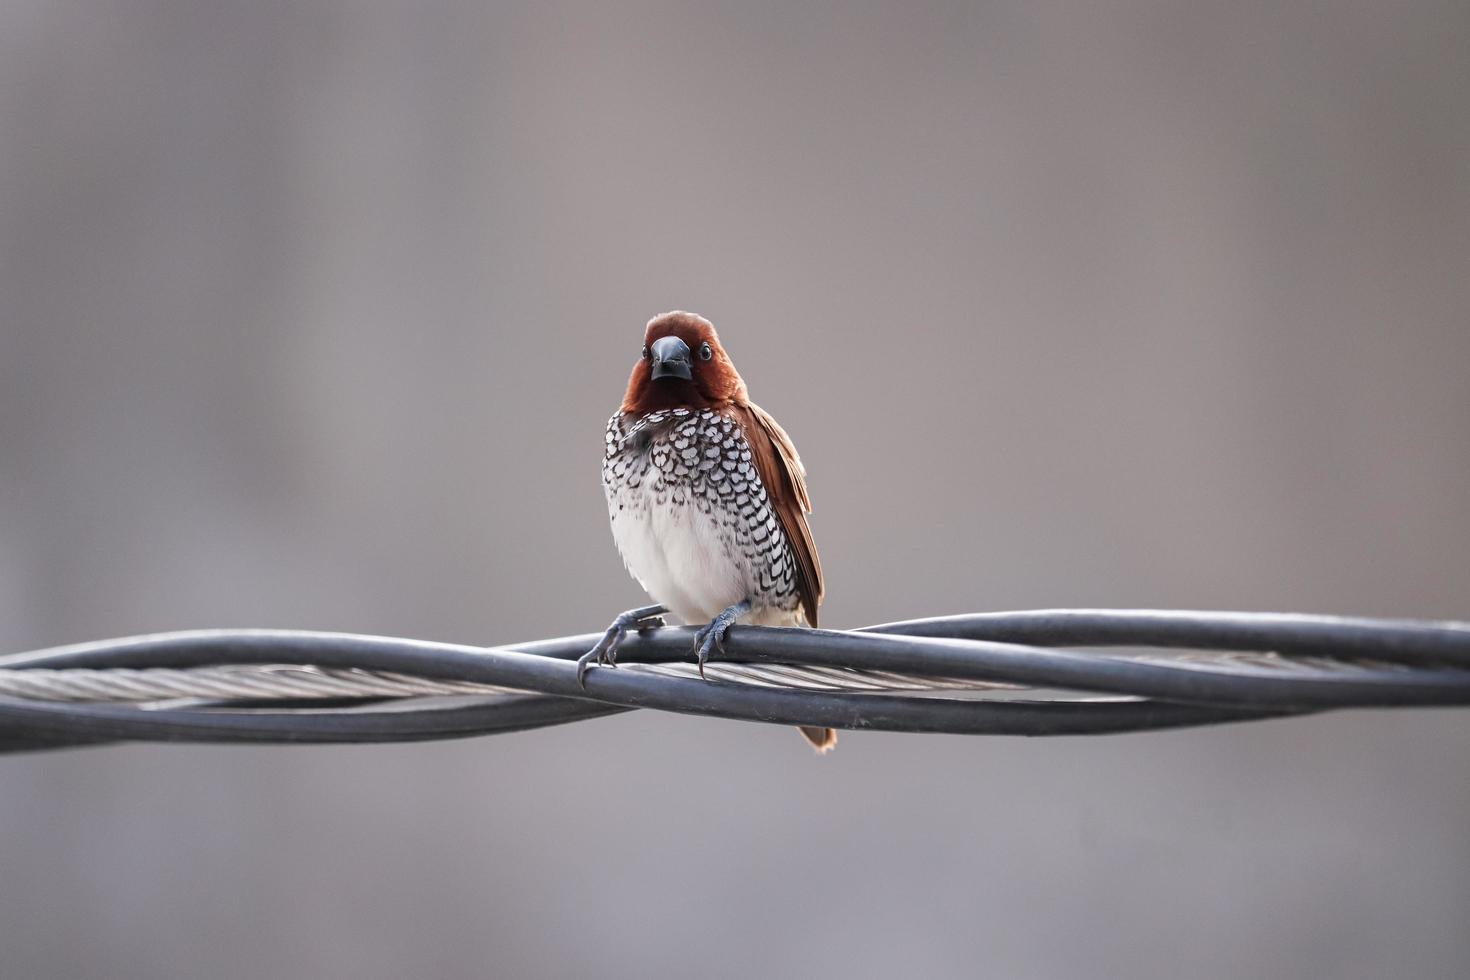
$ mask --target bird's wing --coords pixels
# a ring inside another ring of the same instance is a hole
[[[814,541],[805,515],[812,510],[805,480],[805,471],[793,442],[773,417],[753,403],[732,406],[731,414],[740,424],[751,447],[757,470],[795,557],[799,597],[809,626],[817,627],[817,611],[824,593],[822,572]]]

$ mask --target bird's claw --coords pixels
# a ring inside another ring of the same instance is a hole
[[[718,649],[720,653],[724,654],[724,635],[729,626],[717,622],[701,628],[697,633],[693,649],[701,679],[707,679],[705,673],[705,664],[714,650]]]
[[[705,675],[705,665],[711,654],[717,649],[723,656],[725,651],[724,642],[728,629],[742,615],[750,611],[751,605],[748,599],[729,607],[722,612],[711,622],[697,631],[693,648],[701,679],[707,679]]]
[[[617,651],[628,631],[664,626],[662,615],[667,610],[661,606],[651,606],[627,611],[617,617],[594,646],[577,660],[577,679],[579,686],[585,689],[585,674],[592,665],[617,667]]]
[[[617,627],[610,627],[593,647],[578,659],[576,676],[579,686],[585,688],[585,673],[595,663],[600,666],[616,667],[616,651],[624,631]]]

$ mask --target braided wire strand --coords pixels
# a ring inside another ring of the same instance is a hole
[[[438,680],[397,672],[282,664],[232,664],[195,668],[50,668],[0,669],[0,696],[40,701],[72,703],[141,703],[185,699],[232,701],[315,700],[507,695],[532,693],[522,689],[468,681]],[[897,692],[984,690],[1014,687],[1010,685],[958,679],[913,677],[890,672],[786,665],[750,665],[712,664],[705,671],[710,680],[798,690]],[[670,677],[692,677],[696,668],[683,664],[630,664],[629,669]]]

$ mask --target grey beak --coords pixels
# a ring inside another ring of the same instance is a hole
[[[652,364],[651,377],[655,380],[667,377],[679,378],[687,381],[692,379],[690,349],[679,337],[670,335],[659,339],[650,346],[650,356]]]

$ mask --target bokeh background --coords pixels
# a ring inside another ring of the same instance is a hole
[[[324,628],[486,643],[590,631],[642,598],[612,548],[598,481],[602,434],[651,314],[681,306],[713,317],[758,400],[790,428],[809,466],[833,626],[970,610],[1102,605],[1470,617],[1470,8],[1461,2],[719,4],[181,3],[8,1],[0,5],[0,648],[8,651],[157,630],[221,625]],[[0,758],[0,975],[19,978],[604,976],[1462,977],[1470,973],[1470,717],[1430,711],[1341,715],[1181,733],[1040,741],[847,733],[835,755],[815,760],[789,729],[645,713],[465,743],[320,748],[123,747]]]

